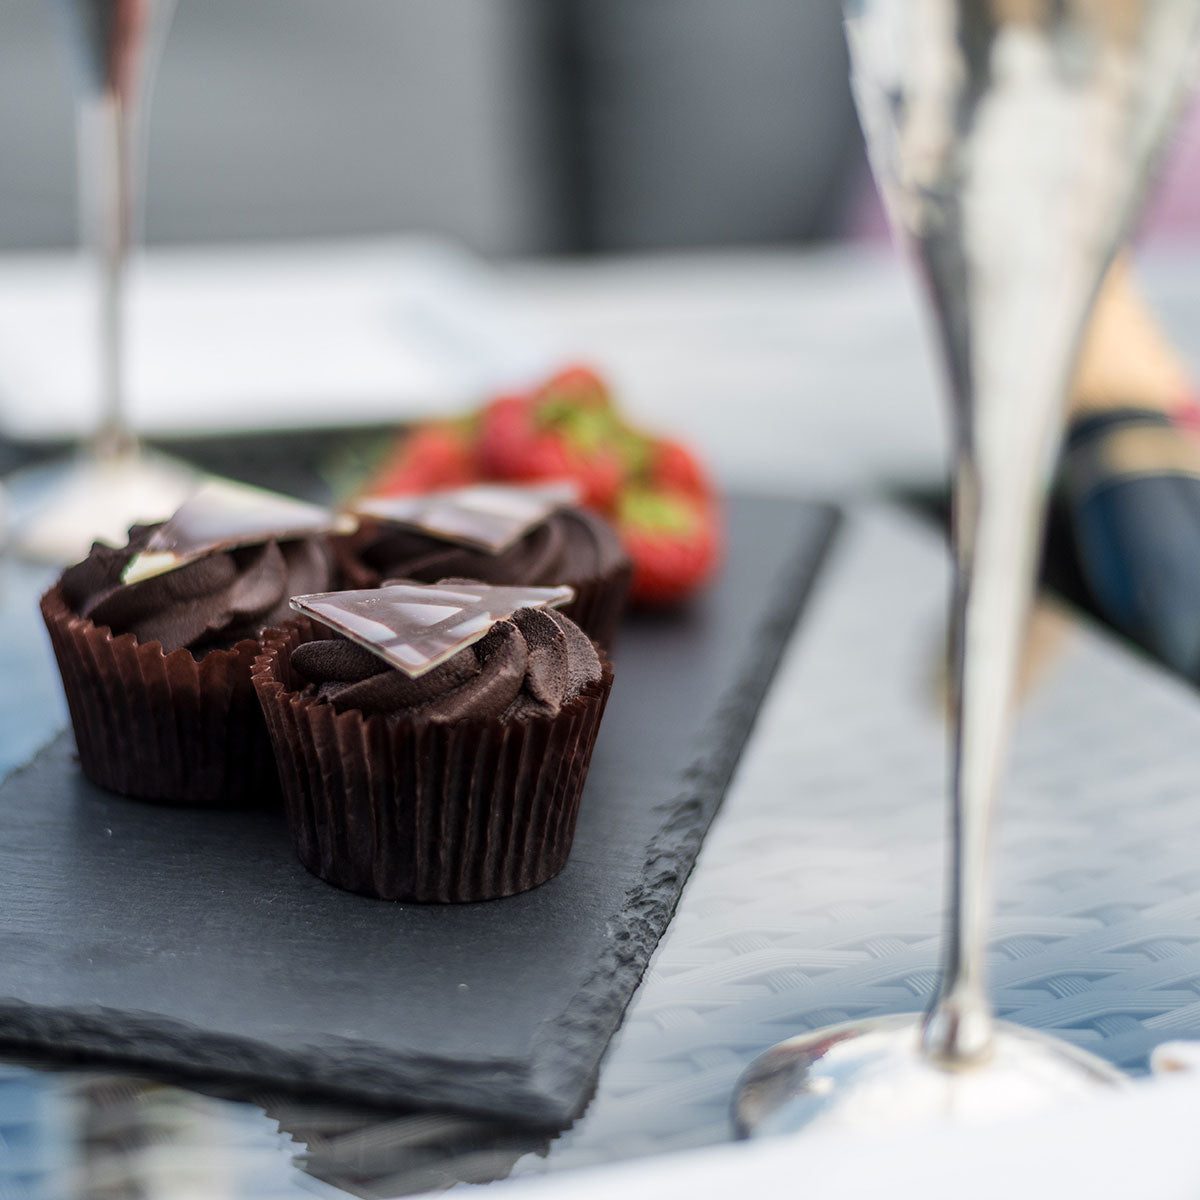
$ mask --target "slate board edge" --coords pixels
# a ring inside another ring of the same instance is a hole
[[[154,1013],[113,1012],[102,1007],[39,1007],[20,1000],[0,997],[0,1052],[35,1052],[47,1066],[105,1062],[173,1083],[189,1081],[198,1087],[225,1091],[230,1084],[262,1089],[264,1077],[281,1089],[397,1110],[396,1078],[404,1076],[405,1109],[463,1111],[474,1116],[487,1108],[498,1079],[524,1105],[535,1128],[561,1127],[557,1108],[547,1108],[545,1098],[531,1085],[528,1065],[504,1060],[481,1061],[473,1065],[482,1085],[483,1097],[473,1103],[470,1082],[463,1079],[461,1062],[453,1059],[454,1082],[445,1084],[446,1062],[436,1056],[416,1057],[410,1051],[391,1053],[375,1044],[340,1038],[311,1043],[301,1053],[263,1047],[252,1039],[207,1031]],[[240,1069],[231,1069],[230,1061],[241,1061]],[[63,1046],[62,1054],[49,1048]]]
[[[694,762],[687,774],[693,785],[681,795],[650,844],[641,869],[641,883],[630,890],[609,951],[565,1010],[545,1024],[565,1036],[554,1060],[534,1058],[531,1064],[500,1060],[477,1064],[482,1090],[477,1100],[459,1074],[450,1085],[443,1081],[442,1060],[340,1039],[311,1043],[297,1054],[226,1034],[214,1034],[151,1012],[121,1011],[119,1025],[126,1033],[115,1048],[113,1015],[102,1008],[39,1007],[14,997],[0,997],[0,1048],[37,1051],[53,1061],[55,1044],[64,1047],[60,1060],[94,1059],[135,1066],[149,1076],[181,1076],[199,1082],[211,1077],[260,1085],[264,1076],[280,1086],[396,1108],[396,1076],[404,1076],[405,1107],[494,1116],[493,1096],[498,1079],[523,1110],[519,1122],[532,1129],[561,1130],[573,1122],[590,1102],[604,1052],[675,909],[706,832],[719,807],[790,634],[799,619],[841,519],[840,510],[827,504],[803,504],[812,535],[782,562],[770,586],[778,601],[762,616],[757,633],[760,654],[721,699],[710,723],[712,752]],[[1,780],[6,787],[50,753],[74,754],[74,742],[68,728]],[[608,979],[609,995],[600,998],[590,984],[600,978]],[[230,1070],[230,1051],[240,1058],[245,1071]]]
[[[707,831],[719,808],[792,632],[809,599],[842,518],[840,510],[832,505],[810,504],[805,506],[814,525],[824,520],[822,532],[784,563],[771,586],[781,602],[764,615],[758,633],[759,655],[722,699],[712,720],[711,753],[694,763],[688,773],[693,786],[683,795],[650,844],[641,872],[641,882],[628,892],[607,953],[600,960],[584,988],[562,1014],[548,1022],[570,1049],[553,1061],[535,1059],[533,1069],[547,1093],[562,1097],[556,1121],[562,1128],[579,1118],[593,1095],[603,1055],[676,908]],[[599,978],[610,980],[607,993],[590,985]],[[582,1100],[578,1099],[580,1075],[590,1079]],[[664,889],[663,878],[672,880]]]
[[[171,1082],[187,1079],[201,1087],[240,1082],[260,1088],[265,1077],[281,1088],[396,1109],[397,1078],[404,1078],[405,1108],[433,1109],[494,1116],[494,1094],[498,1081],[522,1108],[532,1129],[559,1129],[569,1122],[559,1105],[549,1105],[537,1086],[529,1063],[500,1059],[474,1063],[482,1087],[479,1097],[473,1096],[471,1081],[462,1079],[462,1061],[414,1054],[411,1048],[393,1052],[375,1043],[343,1038],[311,1041],[300,1053],[226,1033],[217,1033],[150,1011],[112,1010],[102,1006],[40,1006],[18,997],[0,996],[0,1052],[27,1054],[33,1052],[48,1065],[106,1062]],[[7,773],[2,782],[7,788],[48,756],[75,757],[74,738],[67,728],[38,750],[27,763]],[[446,1083],[447,1066],[452,1067],[453,1081]]]

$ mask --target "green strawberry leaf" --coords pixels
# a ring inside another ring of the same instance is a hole
[[[618,504],[619,522],[640,532],[646,532],[691,535],[699,526],[699,517],[694,507],[685,500],[667,493],[643,488],[630,488],[620,498]]]

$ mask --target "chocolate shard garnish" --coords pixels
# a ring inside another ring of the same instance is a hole
[[[142,552],[133,557],[122,572],[122,581],[129,585],[174,570],[209,553],[275,541],[287,541],[323,533],[354,531],[356,518],[274,492],[219,478],[207,478],[172,516],[153,533]]]
[[[357,513],[391,523],[407,526],[439,538],[496,553],[503,552],[561,507],[579,502],[578,486],[568,481],[534,485],[510,485],[484,484],[414,496],[365,497],[353,506]]]
[[[457,584],[395,584],[373,589],[316,594],[291,598],[291,606],[374,652],[384,660],[415,679],[482,638],[496,623],[522,608],[556,607],[571,602],[575,594],[571,587],[499,587],[473,583]]]

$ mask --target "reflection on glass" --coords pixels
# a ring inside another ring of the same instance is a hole
[[[954,418],[954,589],[951,664],[955,687],[950,910],[940,989],[925,1017],[891,1017],[818,1031],[769,1050],[744,1075],[735,1103],[735,1119],[744,1133],[780,1132],[820,1124],[896,1124],[944,1116],[981,1121],[1026,1112],[1120,1078],[1107,1065],[1060,1041],[995,1022],[985,990],[983,955],[990,900],[989,858],[994,798],[1008,735],[1018,654],[1030,602],[1046,481],[1078,341],[1096,289],[1141,197],[1155,152],[1175,115],[1194,55],[1200,3],[1193,0],[846,0],[854,88],[875,172],[894,222],[915,254],[938,320]]]

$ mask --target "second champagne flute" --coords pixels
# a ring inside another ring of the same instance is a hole
[[[82,233],[96,270],[97,389],[100,411],[96,432],[74,457],[21,472],[7,481],[12,500],[13,545],[19,554],[32,558],[59,562],[82,558],[95,536],[121,544],[131,523],[166,517],[196,484],[196,473],[180,463],[143,451],[129,424],[126,344],[127,266],[133,234],[138,224],[144,112],[152,77],[174,6],[174,0],[57,0],[69,43],[79,122],[79,184]]]

